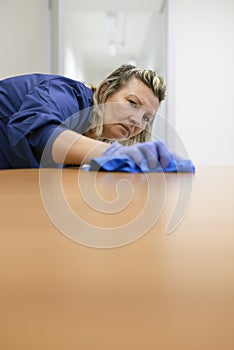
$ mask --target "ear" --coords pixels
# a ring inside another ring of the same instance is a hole
[[[105,91],[109,84],[107,83],[109,82],[104,82],[106,83],[103,83],[99,89],[98,96],[98,100],[101,101],[102,101],[102,98]]]

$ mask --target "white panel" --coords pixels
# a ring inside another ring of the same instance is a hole
[[[233,98],[234,88],[233,84],[234,78],[234,42],[233,38],[234,28],[234,2],[230,0],[217,1],[207,0],[175,0],[174,9],[175,57],[171,57],[171,66],[174,66],[174,81],[173,85],[174,89],[169,91],[169,98],[173,99],[176,123],[175,128],[184,142],[191,157],[196,164],[234,164],[234,140],[233,136],[234,124],[234,117]]]
[[[161,8],[164,1],[162,0],[146,0],[142,1],[132,0],[117,0],[119,1],[101,0],[97,1],[91,0],[66,0],[66,5],[74,10],[87,11],[104,11],[108,10],[119,11],[125,10],[134,11],[150,10],[151,11],[160,11]]]
[[[19,1],[11,0],[0,1],[0,40],[1,44],[0,67],[0,78],[15,75],[32,72],[48,72],[50,68],[49,31],[49,17],[48,0],[23,0]]]
[[[64,0],[50,0],[51,14],[51,31],[52,41],[51,45],[52,62],[51,61],[52,67],[51,67],[53,75],[54,74],[64,74]]]

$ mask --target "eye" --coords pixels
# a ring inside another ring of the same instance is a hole
[[[148,123],[149,122],[153,119],[152,118],[146,114],[143,116],[143,120]]]
[[[128,101],[131,105],[132,107],[136,108],[137,107],[137,103],[133,100],[129,99]]]

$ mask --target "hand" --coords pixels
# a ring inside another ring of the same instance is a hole
[[[129,146],[124,146],[117,142],[114,142],[103,154],[103,156],[116,156],[125,155],[129,157],[136,163],[140,166],[143,160],[146,159],[148,164],[149,168],[154,169],[159,163],[163,168],[168,165],[171,155],[171,154],[167,147],[163,142],[159,141],[153,141],[151,142],[145,142],[136,144]]]

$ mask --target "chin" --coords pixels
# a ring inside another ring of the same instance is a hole
[[[117,134],[112,135],[114,134],[110,135],[106,138],[113,141],[114,140],[119,140],[123,141],[128,139],[129,137],[123,135]]]
[[[118,137],[114,138],[119,141],[125,141],[129,139],[129,137],[122,136],[120,137],[116,138]]]

